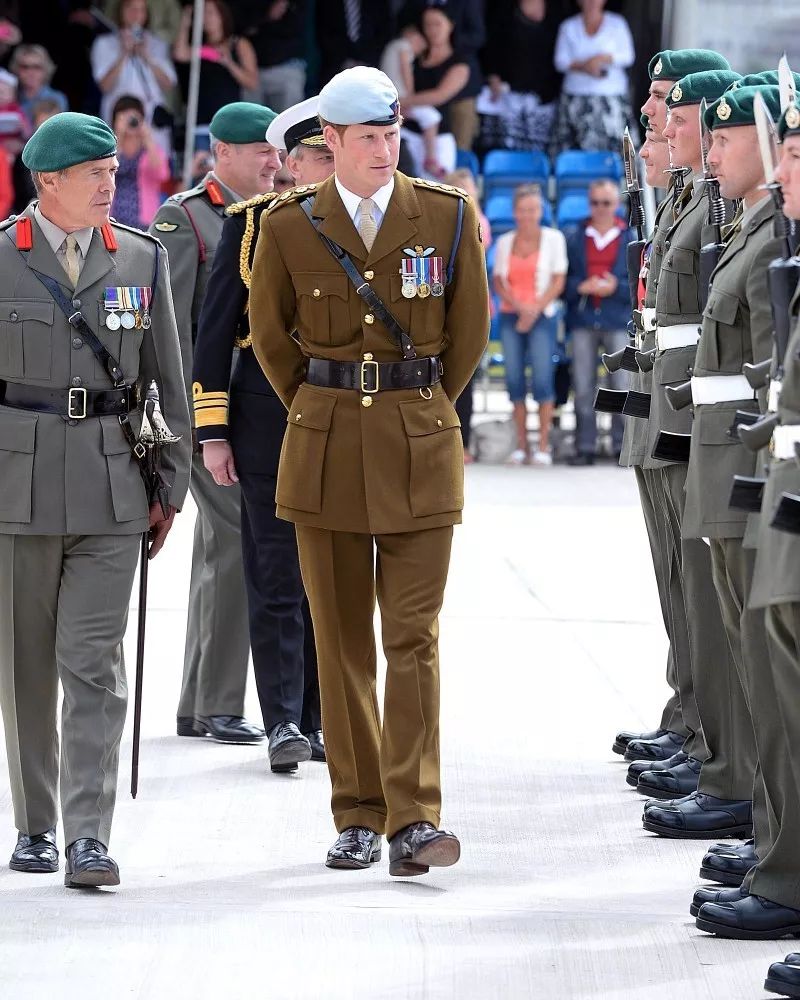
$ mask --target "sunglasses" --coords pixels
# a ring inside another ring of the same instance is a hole
[[[18,64],[18,69],[23,70],[29,69],[42,70],[45,68],[42,64],[26,63],[22,62]]]
[[[610,207],[615,203],[611,200],[590,199],[590,205],[594,207]]]

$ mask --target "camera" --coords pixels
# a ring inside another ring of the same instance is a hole
[[[127,123],[129,128],[133,129],[137,129],[141,126],[142,122],[139,116],[135,115],[131,115],[128,119]]]
[[[140,43],[144,37],[144,27],[138,25],[131,28],[131,35],[133,39],[136,43]]]

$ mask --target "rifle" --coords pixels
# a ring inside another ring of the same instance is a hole
[[[781,497],[771,522],[771,527],[791,534],[800,535],[800,496],[784,492]]]
[[[691,434],[686,434],[662,431],[658,435],[652,454],[655,459],[672,463],[688,463],[690,456]]]
[[[729,503],[729,508],[746,511],[750,513],[757,513],[761,511],[764,487],[767,479],[734,475],[733,482]]]
[[[708,158],[710,134],[705,124],[704,118],[707,108],[706,100],[702,97],[699,108],[700,130],[700,141],[704,186],[708,202],[708,222],[713,227],[714,242],[703,246],[700,251],[699,270],[699,288],[701,312],[703,311],[707,302],[712,273],[716,267],[724,247],[722,236],[722,227],[726,221],[726,208],[720,193],[719,183],[713,175],[708,164]]]

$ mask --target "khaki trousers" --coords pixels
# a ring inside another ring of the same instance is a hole
[[[426,821],[439,826],[440,812],[438,619],[448,573],[453,529],[449,526],[408,533],[377,535],[337,532],[296,524],[301,569],[314,624],[327,759],[332,785],[332,809],[337,830],[360,825],[390,836],[413,822]],[[383,723],[381,727],[376,690],[376,648],[374,621],[376,595],[380,611],[383,648],[387,662]]]
[[[192,457],[191,492],[198,508],[195,526],[182,685],[177,715],[181,717],[224,715],[243,716],[250,647],[247,597],[244,580],[240,518],[240,487],[219,487],[204,466],[201,454]]]
[[[61,807],[66,845],[80,838],[94,838],[108,846],[116,792],[119,751],[126,713],[127,693],[122,647],[141,536],[0,535],[0,704],[3,716],[15,821],[20,832],[36,835],[57,824],[56,792],[59,776],[59,744],[57,724],[58,681],[63,689],[60,766]]]

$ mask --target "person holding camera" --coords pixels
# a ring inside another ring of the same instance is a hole
[[[118,222],[139,229],[146,229],[155,216],[161,200],[162,184],[169,179],[170,173],[168,160],[164,152],[154,140],[152,131],[145,120],[143,103],[137,98],[126,94],[118,99],[113,108],[112,126],[117,139],[117,152],[119,167],[116,178],[116,189],[112,207],[112,215]]]

